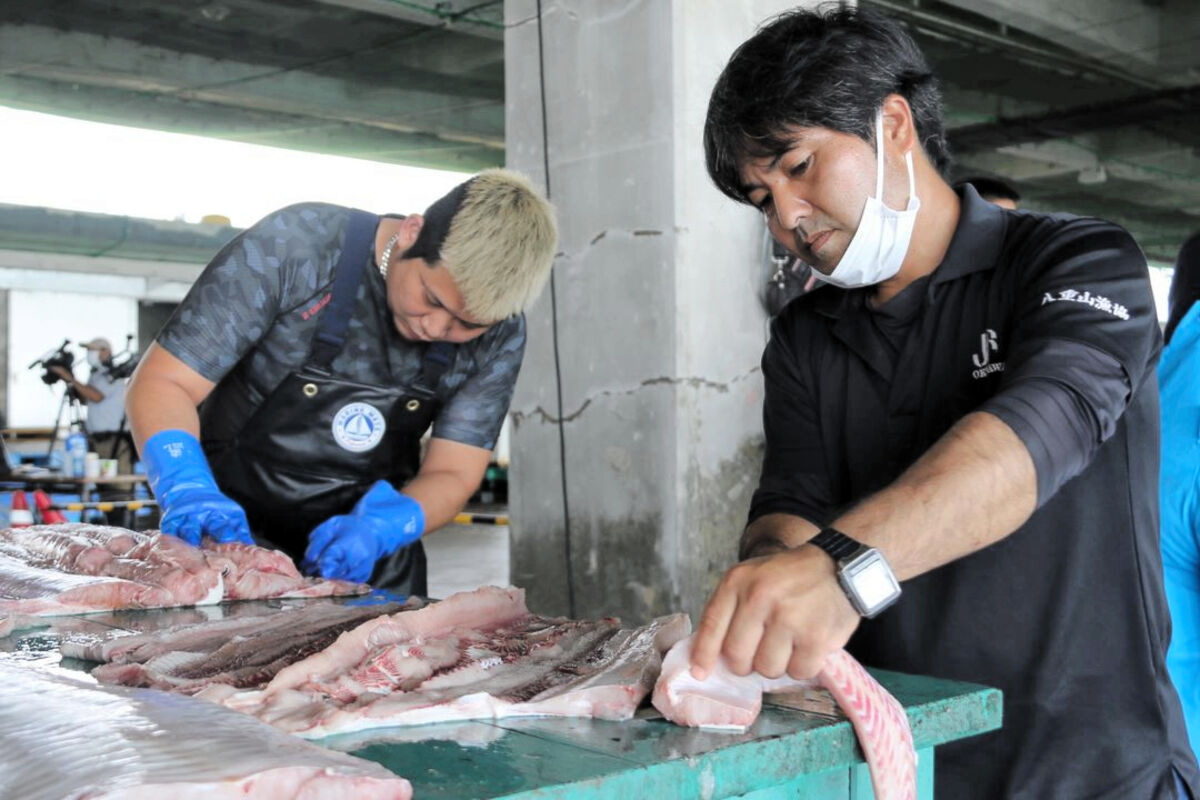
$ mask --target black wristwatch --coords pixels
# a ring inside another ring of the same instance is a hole
[[[856,611],[863,617],[872,618],[891,605],[900,597],[901,588],[887,561],[880,551],[855,540],[833,528],[824,528],[809,542],[822,549],[836,562],[838,581]]]

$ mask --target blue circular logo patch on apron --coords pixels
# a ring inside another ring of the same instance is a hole
[[[380,411],[370,404],[358,402],[345,405],[336,413],[332,425],[332,434],[338,445],[344,449],[353,452],[364,452],[372,449],[380,443],[386,430],[386,422]]]

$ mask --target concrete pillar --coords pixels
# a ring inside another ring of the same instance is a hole
[[[537,0],[506,0],[506,162],[543,183],[548,152],[550,195],[559,212],[561,240],[553,284],[528,315],[529,341],[514,403],[510,478],[512,582],[527,589],[530,606],[538,611],[586,616],[615,614],[630,622],[681,609],[697,615],[719,576],[735,560],[736,546],[762,462],[760,358],[768,330],[759,299],[763,278],[764,228],[757,214],[726,199],[709,183],[704,167],[701,135],[709,91],[730,53],[768,15],[796,4],[775,0],[542,0],[540,64]],[[542,74],[544,79],[547,150],[543,149]],[[563,465],[570,527],[564,511]]]

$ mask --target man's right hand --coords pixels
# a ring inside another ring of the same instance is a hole
[[[161,531],[177,536],[198,547],[203,536],[209,536],[219,543],[238,542],[253,544],[247,517],[243,509],[234,501],[218,491],[201,488],[195,488],[179,493],[174,500],[164,506],[160,524]]]
[[[832,559],[816,547],[807,545],[745,561],[729,569],[709,600],[698,624],[691,654],[692,676],[703,681],[722,657],[733,674],[742,675],[755,671],[771,679],[787,674],[796,679],[810,679],[818,673],[830,653],[845,645],[861,620],[838,583]]]
[[[195,437],[186,431],[175,429],[161,431],[147,440],[142,455],[151,488],[162,511],[160,527],[163,532],[177,536],[198,547],[202,537],[206,535],[221,543],[238,542],[253,544],[246,513],[238,504],[220,491],[199,443]]]

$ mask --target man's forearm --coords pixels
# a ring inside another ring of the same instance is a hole
[[[425,518],[425,531],[431,532],[451,522],[462,509],[473,493],[475,487],[466,485],[459,476],[451,472],[423,471],[401,490],[420,504]]]
[[[73,378],[70,384],[85,402],[91,404],[97,403],[103,400],[105,395],[87,384],[81,383]]]
[[[834,521],[834,527],[883,551],[900,580],[908,579],[986,547],[1010,534],[1026,521],[1036,508],[1037,486],[1035,467],[1027,448],[1011,428],[990,413],[973,413],[960,420],[899,478]]]
[[[978,550],[1010,534],[1028,518],[1036,506],[1036,477],[1033,462],[1023,443],[1009,427],[991,414],[977,413],[963,418],[891,485],[856,505],[833,522],[833,526],[853,537],[882,550],[899,578],[907,579]],[[747,526],[740,543],[739,560],[768,555],[801,546],[819,532],[817,526],[798,516],[776,513],[763,516]]]
[[[129,426],[134,437],[138,451],[142,452],[145,441],[161,430],[170,429],[180,429],[199,437],[199,418],[197,410],[186,392],[172,382],[147,376],[132,383],[126,397],[126,409]]]
[[[797,547],[805,543],[818,532],[817,526],[800,517],[784,513],[772,513],[760,517],[748,525],[743,533],[739,546],[739,560],[768,555]]]

